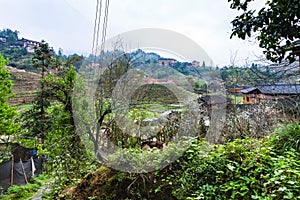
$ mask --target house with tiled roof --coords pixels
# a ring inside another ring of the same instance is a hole
[[[241,90],[241,92],[243,95],[243,103],[246,104],[253,104],[262,102],[266,102],[268,100],[274,100],[279,99],[300,95],[300,84],[276,84],[274,85],[263,85],[252,87],[251,87]]]

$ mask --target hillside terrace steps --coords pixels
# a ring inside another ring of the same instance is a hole
[[[7,102],[12,106],[14,106],[26,104],[31,104],[35,97],[37,92],[40,88],[40,85],[41,75],[36,73],[30,72],[23,70],[17,69],[13,67],[7,66],[5,66],[4,69],[9,70],[13,81],[13,89],[14,97],[10,98]]]

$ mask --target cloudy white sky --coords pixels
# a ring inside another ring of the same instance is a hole
[[[236,55],[236,61],[243,65],[246,61],[250,62],[255,59],[255,55],[261,55],[261,51],[254,41],[244,41],[237,39],[230,39],[230,35],[231,27],[230,22],[237,13],[230,9],[227,0],[119,0],[110,0],[108,28],[107,29],[107,38],[112,37],[124,32],[142,28],[161,28],[175,31],[186,36],[194,41],[203,48],[212,59],[216,65],[220,66],[229,65],[233,56]],[[72,53],[87,54],[91,53],[95,12],[96,0],[0,0],[0,29],[8,28],[20,31],[20,37],[40,41],[43,39],[56,49],[62,48],[66,54]]]

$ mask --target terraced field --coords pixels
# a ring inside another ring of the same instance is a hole
[[[29,104],[31,104],[36,95],[37,91],[39,90],[40,86],[41,75],[35,73],[17,69],[12,67],[7,66],[3,69],[6,69],[10,71],[11,75],[11,77],[14,83],[13,87],[13,91],[15,95],[11,98],[8,101],[10,105],[15,106]]]

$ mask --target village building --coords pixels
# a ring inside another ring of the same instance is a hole
[[[176,63],[178,61],[176,59],[164,58],[165,59],[160,59],[158,60],[158,64],[161,66],[170,66]]]
[[[192,62],[192,66],[195,67],[200,67],[200,62],[195,60],[193,61]]]
[[[20,45],[24,48],[25,48],[28,53],[33,53],[34,51],[34,47],[39,45],[40,44],[39,42],[26,39],[23,38],[19,40]]]
[[[280,84],[276,85],[263,85],[259,86],[251,87],[241,90],[241,91],[243,95],[243,103],[246,104],[253,104],[266,102],[269,100],[275,100],[287,98],[293,96],[295,96],[300,95],[300,84]]]
[[[20,39],[13,43],[9,43],[9,47],[10,49],[23,48],[29,53],[34,53],[34,47],[39,45],[41,43],[36,41],[35,41],[22,38],[23,39]],[[5,37],[0,37],[0,44],[4,45],[8,45],[7,42],[7,38]]]

